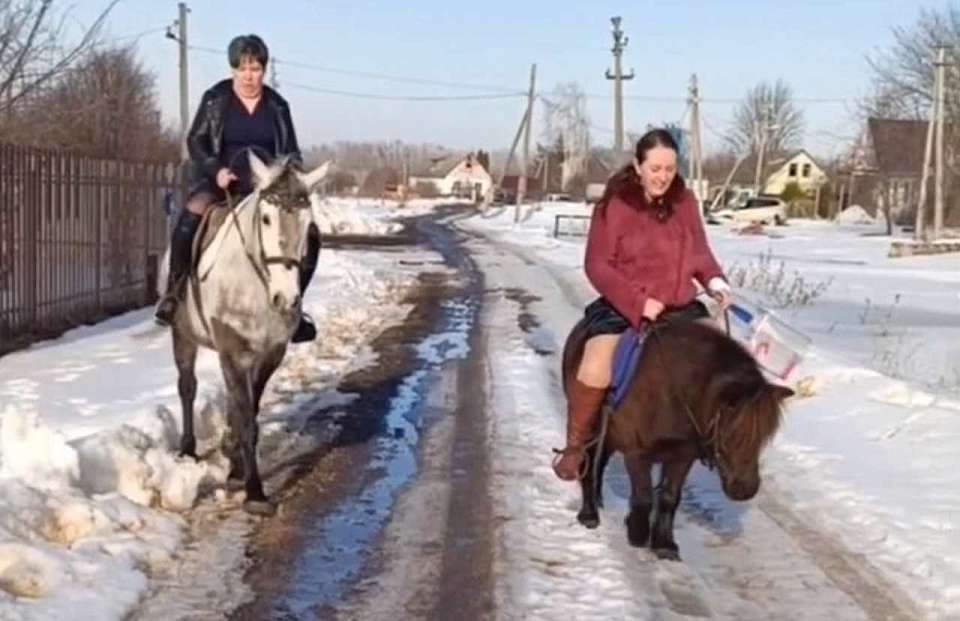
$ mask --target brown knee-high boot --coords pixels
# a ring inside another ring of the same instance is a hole
[[[571,481],[580,478],[583,468],[586,444],[595,433],[596,424],[608,388],[599,388],[588,386],[575,377],[567,388],[568,411],[567,416],[567,445],[558,455],[553,464],[555,473],[561,480]]]

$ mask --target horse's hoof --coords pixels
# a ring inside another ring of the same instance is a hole
[[[594,529],[598,527],[600,523],[599,515],[595,512],[588,513],[581,511],[577,516],[578,522],[588,529]]]
[[[199,461],[199,459],[195,451],[196,450],[186,450],[182,449],[179,453],[180,458],[186,457],[190,457],[195,461]]]
[[[659,560],[677,561],[676,562],[682,561],[681,560],[678,550],[674,548],[657,548],[652,550]]]
[[[250,514],[265,517],[270,517],[276,514],[277,507],[272,503],[265,500],[248,500],[243,503],[244,510]]]
[[[245,485],[245,481],[241,478],[228,478],[226,482],[226,489],[231,492],[235,492],[243,490]]]

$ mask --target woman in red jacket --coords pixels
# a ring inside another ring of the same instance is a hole
[[[567,387],[568,408],[567,445],[553,465],[557,476],[564,480],[576,480],[582,471],[586,444],[594,433],[600,409],[611,381],[612,361],[619,337],[629,326],[639,330],[647,323],[662,318],[694,320],[710,317],[704,305],[695,298],[698,292],[693,280],[698,282],[725,308],[730,303],[729,287],[708,245],[696,199],[677,173],[677,144],[667,130],[655,129],[645,134],[637,143],[634,161],[612,177],[608,182],[603,196],[594,209],[586,247],[585,270],[588,278],[601,297],[586,308],[588,338],[577,376]]]

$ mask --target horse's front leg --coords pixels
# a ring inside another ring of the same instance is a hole
[[[174,357],[178,372],[178,393],[181,401],[182,419],[182,430],[180,446],[180,455],[197,459],[193,411],[197,385],[195,374],[195,363],[198,351],[197,345],[174,324],[172,332]]]
[[[578,521],[587,528],[592,529],[599,525],[599,518],[598,507],[602,507],[602,491],[603,473],[613,452],[605,445],[601,447],[593,447],[587,453],[585,459],[587,465],[585,476],[581,479],[582,505],[577,515]],[[594,461],[599,458],[596,468],[596,475],[594,475]]]
[[[652,463],[649,458],[635,451],[624,456],[624,461],[631,483],[630,510],[625,520],[629,544],[635,547],[642,547],[646,545],[650,535],[650,514],[653,502],[651,473]]]
[[[248,512],[260,515],[272,515],[276,508],[267,500],[259,473],[256,456],[256,426],[255,409],[253,401],[253,374],[251,368],[236,364],[230,355],[221,353],[220,360],[229,396],[230,404],[229,421],[234,439],[239,445],[239,452],[242,456],[246,497],[244,507]]]
[[[682,488],[684,482],[694,461],[693,456],[679,456],[663,464],[661,478],[658,489],[651,542],[651,547],[658,558],[672,560],[680,560],[677,544],[674,539],[674,517],[681,500]]]

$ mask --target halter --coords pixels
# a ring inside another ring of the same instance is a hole
[[[294,268],[301,271],[301,262],[298,254],[295,258],[283,255],[267,256],[264,250],[263,237],[262,209],[260,205],[261,197],[259,189],[253,193],[255,203],[253,216],[259,249],[259,263],[250,252],[236,213],[236,208],[233,195],[228,188],[224,190],[227,200],[227,205],[232,217],[232,221],[240,238],[244,253],[265,290],[269,290],[270,274],[266,268],[272,265],[279,264],[289,269]],[[249,147],[238,152],[231,158],[229,164],[231,167],[238,156],[256,148]],[[281,205],[277,208],[282,212],[292,212],[302,207]]]

